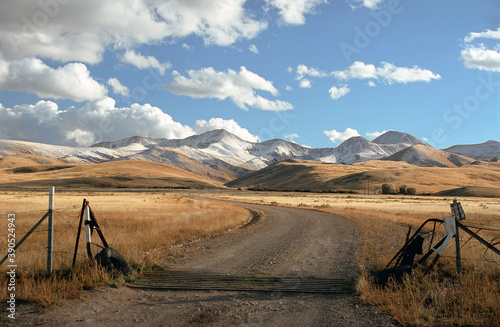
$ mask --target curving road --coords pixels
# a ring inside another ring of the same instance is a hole
[[[189,270],[193,269],[219,273],[236,274],[252,274],[293,275],[338,278],[354,278],[356,273],[355,255],[359,240],[359,236],[353,223],[348,220],[331,214],[315,211],[281,207],[249,204],[242,204],[244,207],[264,213],[265,218],[254,224],[247,227],[235,234],[228,234],[209,240],[203,244],[202,251],[190,258],[185,262],[175,267],[181,270]]]
[[[376,308],[360,304],[356,294],[316,294],[239,292],[231,291],[178,291],[133,289],[122,287],[104,289],[87,295],[84,299],[76,300],[42,314],[19,314],[19,323],[31,325],[66,326],[176,326],[392,326],[396,325],[390,317]],[[353,278],[356,274],[355,256],[359,238],[356,228],[350,221],[334,215],[315,211],[259,205],[239,204],[245,207],[264,213],[266,217],[242,228],[216,237],[191,244],[183,249],[185,256],[174,265],[176,269],[232,274],[265,274],[295,276],[310,276],[336,278]]]

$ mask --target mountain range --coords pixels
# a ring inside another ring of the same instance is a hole
[[[89,164],[124,161],[148,161],[175,167],[217,182],[219,186],[283,161],[294,160],[338,165],[343,166],[359,164],[375,160],[403,162],[407,164],[424,167],[462,167],[488,161],[497,161],[500,156],[500,142],[492,141],[474,145],[456,145],[444,150],[435,149],[423,141],[409,134],[395,131],[388,131],[371,141],[359,136],[350,138],[334,148],[311,148],[280,139],[275,139],[256,143],[246,141],[231,133],[221,129],[180,139],[151,138],[136,136],[112,142],[101,142],[88,147],[71,147],[12,140],[0,140],[0,168],[9,168],[8,157],[30,158],[26,165],[35,164]]]

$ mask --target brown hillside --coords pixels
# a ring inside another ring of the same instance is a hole
[[[114,161],[94,164],[66,165],[55,164],[47,165],[35,165],[0,169],[0,187],[38,187],[45,186],[74,187],[96,187],[159,188],[181,187],[202,188],[223,187],[222,184],[207,177],[198,175],[166,164],[142,161]]]
[[[418,144],[420,145],[415,145],[398,152],[388,157],[379,160],[396,161],[403,161],[415,165],[426,167],[459,167],[470,164],[476,160],[464,156],[440,150],[436,149],[432,147]]]
[[[226,184],[231,187],[257,187],[273,189],[294,189],[320,191],[328,190],[333,191],[338,190],[363,192],[364,186],[370,183],[371,192],[379,190],[382,184],[387,183],[396,187],[401,185],[416,188],[417,193],[435,193],[441,191],[468,186],[497,187],[500,183],[500,165],[489,163],[452,168],[432,167],[420,167],[403,162],[385,161],[376,160],[352,165],[345,165],[293,160],[288,160],[265,168]]]
[[[500,187],[481,187],[471,186],[469,187],[465,187],[454,189],[442,191],[434,194],[440,196],[447,196],[462,197],[467,196],[472,197],[470,196],[477,197],[500,197]]]
[[[182,167],[182,169],[193,173],[197,175],[207,176],[216,181],[225,183],[234,179],[248,172],[247,170],[241,169],[241,175],[227,169],[223,165],[211,164],[213,165],[206,164],[199,160],[194,159],[184,154],[176,149],[172,149],[158,147],[148,150],[142,153],[131,155],[122,159],[129,160],[149,161],[163,163],[171,166]]]
[[[7,168],[14,168],[19,167],[36,165],[51,164],[57,164],[63,162],[56,159],[48,158],[43,157],[34,155],[30,155],[28,156],[8,156],[0,157],[0,169]]]

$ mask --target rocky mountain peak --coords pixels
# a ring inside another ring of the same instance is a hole
[[[379,144],[402,144],[402,143],[410,145],[418,145],[416,144],[428,145],[425,142],[407,133],[404,133],[391,130],[392,131],[388,131],[374,139],[372,142]]]

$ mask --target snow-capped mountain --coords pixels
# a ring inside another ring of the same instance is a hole
[[[454,153],[477,159],[492,159],[500,157],[500,142],[492,140],[479,144],[465,145],[456,145],[448,148],[443,151],[445,151]]]
[[[395,131],[388,131],[374,139],[372,142],[377,144],[385,151],[391,155],[410,147],[416,145],[422,145],[429,146],[428,144],[421,140],[409,134]]]
[[[177,165],[179,156],[192,159],[210,166],[219,166],[234,172],[240,175],[245,172],[257,170],[265,167],[272,163],[286,159],[296,159],[320,161],[346,164],[383,158],[391,155],[401,150],[416,144],[425,144],[424,142],[406,133],[391,131],[384,134],[377,138],[377,142],[371,142],[362,137],[354,137],[347,140],[337,147],[316,149],[302,146],[295,143],[279,139],[275,139],[257,143],[248,142],[224,130],[214,130],[199,135],[195,135],[182,139],[159,139],[135,137],[115,142],[101,142],[93,146],[114,149],[131,149],[134,145],[138,148],[149,149],[156,149],[153,155],[148,151],[123,158],[123,159],[150,160]]]
[[[474,159],[453,153],[440,150],[420,144],[417,145],[411,146],[388,157],[382,158],[382,160],[397,161],[403,161],[415,165],[425,167],[450,167],[448,168],[459,167],[471,164],[475,161]]]
[[[273,162],[279,161],[292,158],[313,159],[310,155],[310,148],[304,147],[295,143],[286,141],[279,139],[274,139],[266,141],[259,143],[255,143],[248,149],[249,153],[257,157],[261,157]]]
[[[374,143],[387,145],[391,145],[402,144],[411,146],[419,144],[428,145],[428,144],[417,138],[407,133],[404,133],[390,130],[384,133],[376,138],[372,141]]]
[[[0,156],[28,156],[33,155],[48,158],[53,158],[61,162],[93,163],[114,160],[142,160],[166,163],[199,174],[206,175],[218,180],[241,176],[249,172],[261,169],[275,162],[287,159],[296,159],[349,164],[388,157],[415,145],[433,149],[424,142],[406,133],[389,131],[371,141],[361,137],[353,137],[334,148],[311,148],[299,145],[293,142],[277,139],[256,143],[246,141],[224,130],[214,130],[199,135],[195,135],[182,139],[149,138],[137,136],[113,142],[101,142],[89,147],[68,147],[18,141],[0,140]],[[492,153],[499,155],[499,142],[490,141],[479,145],[477,150],[472,146],[459,146],[446,149],[450,152],[467,152],[466,156],[485,157],[490,158]]]
[[[0,140],[0,157],[9,156],[22,156],[26,157],[31,156],[36,156],[57,159],[62,162],[75,163],[94,163],[107,161],[121,158],[134,153],[138,151],[137,146],[128,147],[122,147],[117,149],[113,149],[102,147],[74,147],[53,145],[38,143],[21,141],[5,140]]]
[[[372,160],[386,157],[415,144],[426,144],[408,134],[391,131],[379,137],[379,143],[369,141],[362,137],[354,137],[347,140],[335,148],[329,148],[315,149],[302,146],[296,143],[279,139],[275,139],[257,143],[248,142],[224,130],[214,130],[199,135],[195,135],[182,139],[161,139],[134,137],[114,142],[103,142],[93,145],[97,147],[103,147],[111,149],[124,149],[128,150],[134,148],[141,149],[163,149],[167,154],[173,151],[209,165],[217,165],[233,171],[242,169],[250,171],[260,169],[272,163],[286,159],[296,159],[320,161],[335,163],[350,164],[357,162]],[[158,156],[153,160],[172,164],[171,154]],[[128,159],[138,156],[133,155],[123,159]],[[400,140],[405,143],[392,143]]]
[[[358,137],[353,137],[345,141],[337,147],[336,147],[332,153],[335,157],[337,163],[348,164],[356,162],[365,161],[382,158],[391,154],[390,151],[383,150],[378,144],[369,141],[361,136],[356,136]]]

